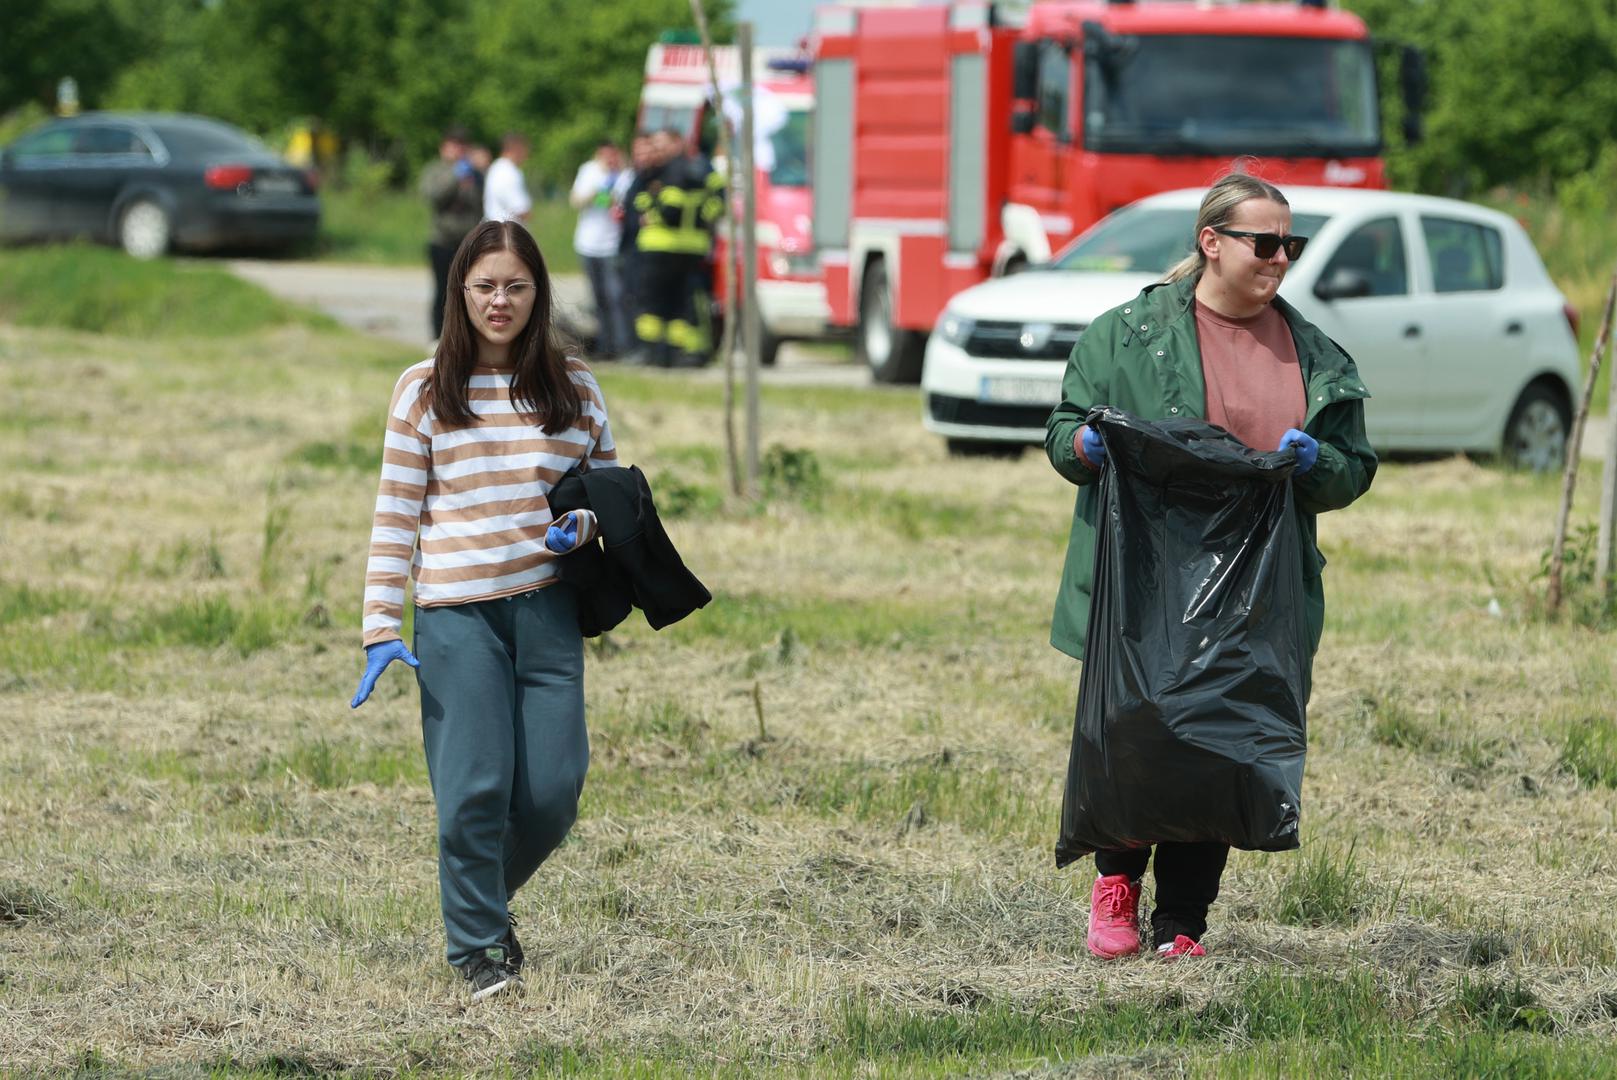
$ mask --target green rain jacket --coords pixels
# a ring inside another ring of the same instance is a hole
[[[1130,302],[1107,312],[1092,323],[1073,350],[1064,375],[1061,401],[1047,421],[1046,452],[1056,471],[1079,487],[1051,634],[1052,646],[1082,661],[1092,592],[1099,473],[1086,465],[1074,451],[1074,436],[1093,406],[1111,405],[1148,420],[1205,418],[1205,386],[1194,313],[1194,278],[1149,286]],[[1311,471],[1293,479],[1311,649],[1317,648],[1325,619],[1321,573],[1326,561],[1317,548],[1316,515],[1347,506],[1369,489],[1378,464],[1364,428],[1363,400],[1369,396],[1350,356],[1280,297],[1272,302],[1291,326],[1308,400],[1304,430],[1319,442],[1319,456]]]

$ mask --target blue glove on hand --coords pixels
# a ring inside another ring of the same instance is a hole
[[[1092,467],[1098,470],[1103,466],[1106,458],[1106,449],[1103,441],[1094,429],[1086,425],[1082,429],[1081,440],[1083,456]]]
[[[1317,441],[1303,431],[1293,428],[1287,430],[1282,437],[1277,450],[1293,449],[1296,455],[1297,465],[1294,475],[1300,476],[1309,472],[1317,460],[1319,449]]]
[[[402,660],[413,668],[419,668],[420,662],[400,640],[394,640],[366,646],[366,668],[357,691],[351,702],[351,708],[356,708],[368,699],[379,676],[393,660]]]
[[[473,177],[475,171],[473,165],[466,159],[463,158],[456,161],[453,168],[454,174],[457,179],[464,181]]]
[[[567,512],[560,521],[552,524],[546,531],[545,546],[555,554],[564,554],[569,552],[576,546],[578,539],[578,518],[573,512]]]

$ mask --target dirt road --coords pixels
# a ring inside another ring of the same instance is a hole
[[[431,297],[431,282],[426,268],[389,267],[360,264],[238,259],[227,264],[234,273],[289,301],[323,310],[354,329],[425,349],[429,341],[428,310]],[[777,366],[763,372],[764,382],[780,385],[864,386],[871,382],[866,372],[837,352],[809,349],[789,343],[782,348]],[[558,317],[583,331],[593,331],[595,319],[586,279],[578,274],[558,274],[553,276]],[[714,366],[691,374],[694,378],[722,379],[722,369]],[[895,392],[914,392],[912,388],[897,388]]]

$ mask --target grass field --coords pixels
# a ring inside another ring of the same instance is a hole
[[[386,396],[411,355],[302,318],[272,318],[227,337],[98,334],[0,323],[0,709],[0,1073],[194,1075],[940,1076],[1617,1076],[1617,717],[1617,635],[1589,602],[1558,623],[1536,614],[1558,483],[1457,459],[1387,467],[1361,504],[1321,520],[1330,612],[1316,672],[1301,852],[1233,855],[1201,963],[1093,962],[1081,945],[1091,864],[1058,873],[1051,856],[1079,669],[1045,643],[1073,493],[1035,453],[1015,463],[950,460],[920,428],[913,391],[766,389],[769,494],[758,503],[725,497],[717,389],[661,373],[601,371],[620,448],[651,475],[677,544],[716,595],[711,607],[660,635],[634,624],[587,649],[593,764],[576,832],[515,903],[530,956],[526,995],[470,1008],[442,958],[432,816],[411,679],[391,670],[363,710],[346,708],[360,671],[359,596]]]

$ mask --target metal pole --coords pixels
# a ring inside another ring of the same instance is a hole
[[[753,28],[751,22],[740,22],[736,28],[742,83],[742,128],[739,141],[741,166],[739,179],[744,191],[742,242],[744,286],[742,301],[746,358],[746,453],[748,491],[756,499],[760,493],[759,416],[760,323],[757,299],[757,216],[754,150]]]
[[[725,212],[724,219],[727,241],[723,271],[725,283],[723,306],[725,321],[718,348],[720,361],[724,366],[723,414],[727,469],[732,495],[741,496],[742,488],[735,425],[735,372],[734,345],[737,334],[736,301],[738,290],[737,274],[738,238],[734,213]],[[726,177],[725,190],[727,203],[734,190],[738,169],[733,147],[735,141],[730,120],[723,107],[712,41],[702,0],[689,0],[702,40],[708,73],[710,99],[719,119],[717,152],[725,161]]]
[[[1595,567],[1596,580],[1601,583],[1604,597],[1609,604],[1617,587],[1617,553],[1614,549],[1614,534],[1617,530],[1617,377],[1608,373],[1608,409],[1605,453],[1601,481],[1601,497]],[[1579,447],[1570,447],[1569,452],[1578,452]]]

